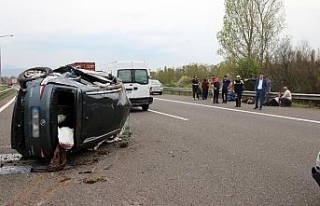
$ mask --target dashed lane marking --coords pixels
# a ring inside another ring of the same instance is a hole
[[[162,115],[174,118],[186,121],[190,120],[189,119],[181,117],[174,115],[169,114],[156,111],[148,109],[150,110],[147,111]]]

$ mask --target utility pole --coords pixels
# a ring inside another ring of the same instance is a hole
[[[1,43],[0,45],[0,86],[2,83],[2,66],[1,68],[2,63],[1,50]],[[0,38],[11,37],[13,37],[13,35],[0,35]]]

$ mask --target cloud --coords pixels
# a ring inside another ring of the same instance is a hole
[[[216,52],[219,47],[215,34],[222,28],[222,24],[224,12],[224,0],[186,0],[182,1],[166,0],[59,0],[52,1],[45,0],[9,0],[0,2],[0,35],[7,34],[14,34],[14,38],[0,38],[0,42],[2,46],[3,68],[14,66],[18,68],[37,66],[41,65],[55,67],[76,61],[95,61],[97,66],[102,67],[107,63],[116,60],[146,60],[152,68],[162,68],[166,65],[176,67],[193,62],[213,64],[219,63],[222,59]],[[311,46],[319,47],[317,27],[320,17],[318,0],[307,0],[303,1],[285,0],[288,27],[284,33],[292,36],[299,41],[303,38],[307,39]]]

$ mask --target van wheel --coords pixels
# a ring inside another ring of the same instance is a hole
[[[142,107],[143,111],[147,111],[149,109],[149,105],[142,105]]]

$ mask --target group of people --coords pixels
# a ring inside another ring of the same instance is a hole
[[[271,91],[271,82],[269,78],[264,78],[264,77],[263,73],[261,73],[255,83],[255,89],[256,93],[255,98],[255,105],[254,109],[258,109],[261,110],[263,105],[264,106],[280,106],[284,107],[291,106],[292,104],[292,97],[291,92],[286,85],[283,88],[283,93],[279,92],[278,91],[278,95],[275,98],[270,101],[268,101],[268,96]]]
[[[232,83],[228,76],[229,75],[224,75],[223,79],[220,83],[220,79],[214,75],[211,76],[211,80],[209,80],[206,76],[201,83],[197,75],[194,75],[194,77],[192,80],[192,87],[193,99],[200,99],[200,90],[199,86],[201,85],[201,91],[202,99],[205,100],[207,99],[210,86],[210,84],[212,88],[213,100],[213,104],[218,104],[219,102],[219,97],[220,89],[221,87],[222,97],[222,103],[227,103],[228,99],[228,95],[229,91],[232,87],[233,84],[234,86],[234,90],[236,94],[236,107],[241,106],[241,100],[244,82],[243,81],[240,77],[240,75],[237,75],[236,80]],[[222,84],[222,89],[221,86],[221,82]]]
[[[227,103],[228,99],[228,94],[232,87],[235,94],[235,107],[241,107],[243,87],[244,85],[244,80],[241,79],[240,75],[237,75],[235,80],[232,83],[228,76],[229,75],[224,75],[223,79],[220,83],[220,79],[214,75],[212,75],[210,80],[206,76],[201,83],[196,74],[194,77],[192,80],[192,87],[193,99],[200,99],[200,84],[202,89],[201,95],[203,100],[206,100],[208,96],[208,92],[211,84],[212,89],[213,99],[213,104],[219,103],[218,99],[221,85],[222,83],[221,93],[222,91],[222,103]],[[255,97],[254,101],[255,107],[252,109],[257,109],[261,110],[263,106],[276,106],[277,103],[280,106],[291,106],[292,102],[292,98],[290,90],[286,87],[282,88],[284,89],[283,95],[279,92],[278,96],[270,101],[268,101],[269,97],[268,96],[271,91],[271,81],[268,77],[264,77],[262,72],[256,80],[255,78],[255,83],[254,87],[255,93]]]

